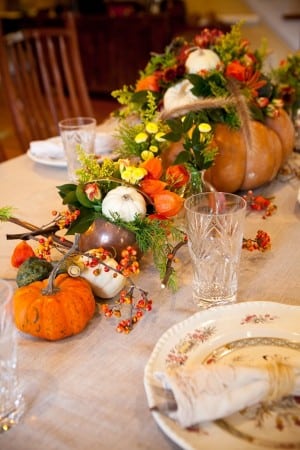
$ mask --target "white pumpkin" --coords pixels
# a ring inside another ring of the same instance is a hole
[[[118,294],[124,287],[126,283],[126,277],[112,270],[106,271],[104,265],[100,263],[95,267],[88,267],[84,265],[88,260],[88,256],[83,255],[79,258],[83,265],[79,265],[84,268],[80,272],[80,276],[86,279],[90,284],[94,294],[99,297],[104,299],[111,298]],[[109,257],[105,259],[105,264],[113,268],[116,268],[118,264],[116,260]],[[93,249],[88,253],[93,255]]]
[[[137,215],[143,219],[146,215],[146,202],[144,198],[135,188],[131,187],[124,186],[120,186],[114,189],[113,189],[107,193],[103,200],[102,205],[102,211],[103,215],[109,218],[113,219],[115,214],[118,214],[121,219],[127,222],[133,221]]]
[[[188,80],[183,80],[167,89],[164,95],[163,102],[165,112],[174,108],[178,108],[194,102],[198,102],[199,98],[192,94],[191,90],[193,87],[192,83]]]
[[[185,66],[188,73],[198,73],[203,70],[211,70],[216,68],[221,62],[219,57],[213,50],[207,49],[202,49],[198,48],[190,53],[185,63]]]

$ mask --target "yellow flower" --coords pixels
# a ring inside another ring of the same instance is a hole
[[[212,128],[211,127],[208,123],[200,123],[198,126],[199,131],[202,133],[207,133],[211,132]]]
[[[147,141],[148,137],[148,136],[145,132],[141,132],[137,134],[135,138],[135,142],[139,144]]]
[[[151,145],[149,148],[149,150],[153,153],[157,153],[158,151],[158,147],[155,145]]]
[[[154,154],[150,151],[149,150],[145,150],[141,153],[141,157],[144,161],[154,158]]]
[[[166,140],[162,137],[166,134],[163,132],[160,132],[156,133],[155,137],[156,141],[160,142],[164,142]]]
[[[136,184],[147,174],[147,170],[143,168],[139,167],[129,166],[121,173],[121,178],[125,181],[131,184]]]
[[[156,134],[158,131],[158,126],[157,124],[153,122],[150,122],[146,124],[146,131],[151,134]]]

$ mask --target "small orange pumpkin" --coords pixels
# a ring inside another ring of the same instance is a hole
[[[84,279],[80,277],[73,278],[66,274],[59,274],[55,280],[53,293],[43,292],[48,286],[48,279],[41,281],[37,281],[17,289],[14,294],[13,301],[14,319],[16,327],[21,331],[37,337],[52,341],[59,340],[69,336],[77,334],[82,331],[93,316],[95,311],[95,301],[90,284]]]

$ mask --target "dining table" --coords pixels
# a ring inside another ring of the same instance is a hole
[[[140,262],[140,273],[133,278],[136,285],[146,290],[152,301],[152,310],[147,312],[128,334],[118,332],[116,328],[119,318],[106,318],[99,309],[82,333],[57,341],[49,341],[36,338],[18,331],[18,373],[25,400],[25,411],[19,423],[0,435],[0,450],[7,450],[109,450],[170,450],[182,446],[165,433],[157,423],[148,404],[144,382],[144,370],[158,341],[167,330],[201,312],[192,299],[192,269],[187,246],[183,246],[178,253],[175,265],[179,285],[176,291],[163,287],[152,259],[151,252],[144,254]],[[276,177],[273,181],[254,190],[254,194],[270,198],[277,208],[272,215],[265,217],[263,211],[247,210],[244,237],[253,238],[258,230],[264,230],[271,237],[271,248],[263,252],[243,249],[240,262],[237,304],[253,302],[274,302],[286,305],[300,306],[300,230],[299,177],[292,174]],[[0,207],[9,206],[13,208],[13,216],[38,226],[44,225],[51,221],[51,212],[63,210],[57,187],[68,182],[66,168],[35,162],[25,154],[0,163]],[[23,228],[13,223],[0,221],[0,278],[6,279],[16,288],[16,269],[11,264],[11,255],[18,241],[6,239],[7,234],[23,232]],[[293,164],[299,164],[299,154],[292,153]],[[244,449],[237,436],[235,448]],[[217,306],[211,310],[211,314],[221,308]]]

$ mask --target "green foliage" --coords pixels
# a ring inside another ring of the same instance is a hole
[[[144,130],[144,125],[141,123],[135,125],[131,125],[125,122],[120,125],[118,131],[118,137],[122,143],[119,149],[119,155],[124,158],[139,157],[141,152],[142,151],[147,149],[149,145],[145,142],[143,146],[135,141],[135,137]]]
[[[239,60],[245,51],[244,46],[241,46],[242,37],[241,34],[241,29],[242,21],[233,25],[230,32],[223,35],[221,39],[218,40],[213,49],[217,52],[222,62],[226,65],[231,61],[235,60]]]
[[[0,221],[4,222],[9,220],[13,213],[13,208],[9,206],[5,206],[0,208]]]
[[[118,176],[118,163],[110,159],[106,159],[100,164],[93,154],[87,154],[82,147],[79,147],[77,151],[78,153],[78,158],[81,163],[82,167],[76,171],[78,182],[84,184],[96,180],[104,178],[113,177]]]
[[[200,113],[189,112],[183,119],[177,118],[166,121],[171,131],[164,137],[169,140],[176,142],[183,138],[183,144],[184,150],[180,152],[175,161],[176,164],[186,163],[188,169],[196,169],[192,172],[198,171],[199,172],[210,167],[214,160],[217,152],[216,148],[212,146],[212,140],[213,134],[212,129],[208,132],[200,132],[199,125],[202,123],[209,124],[201,119],[207,116],[204,116]]]

